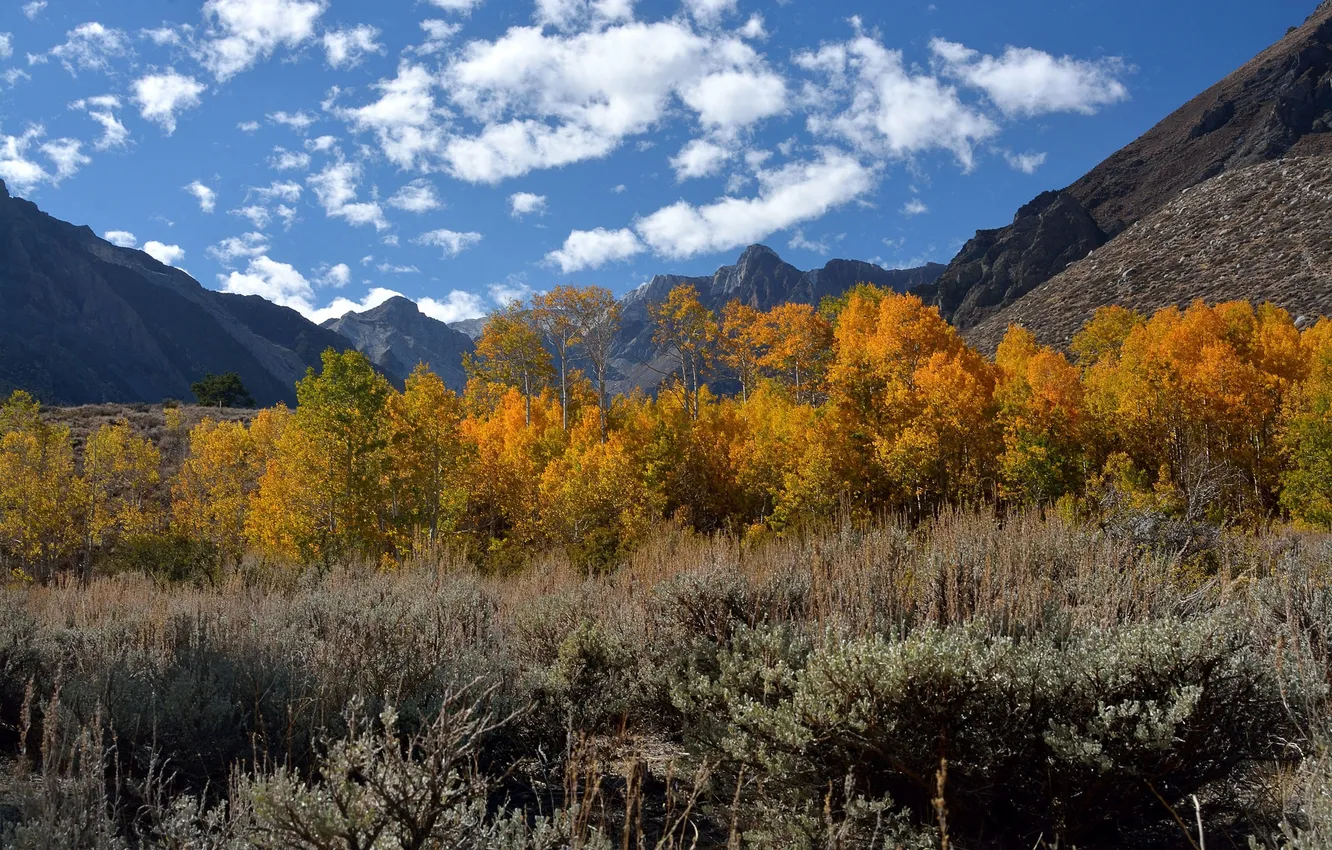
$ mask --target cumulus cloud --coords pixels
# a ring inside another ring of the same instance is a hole
[[[420,27],[426,33],[426,40],[420,45],[410,48],[410,52],[420,55],[432,55],[445,49],[454,36],[462,29],[461,25],[437,19],[428,19],[420,23]]]
[[[454,289],[442,300],[427,297],[418,300],[417,305],[423,314],[442,322],[449,323],[471,319],[480,318],[487,314],[481,298],[474,294]]]
[[[351,281],[351,268],[345,263],[339,263],[319,270],[315,280],[319,285],[340,288],[346,286]]]
[[[174,133],[177,125],[176,118],[178,112],[197,107],[200,103],[200,96],[207,88],[192,77],[181,75],[170,69],[166,73],[148,75],[135,80],[132,85],[133,101],[139,106],[141,117],[160,125],[168,136]]]
[[[701,24],[706,26],[715,24],[725,15],[734,13],[737,9],[737,0],[685,0],[684,5],[690,14]]]
[[[238,209],[230,210],[229,214],[247,218],[255,228],[261,230],[265,229],[271,220],[271,214],[263,205],[249,205]]]
[[[1000,127],[980,110],[963,102],[955,88],[930,75],[913,73],[906,68],[901,51],[889,50],[870,36],[859,34],[849,42],[825,45],[817,51],[796,54],[796,65],[823,77],[824,85],[811,85],[804,95],[815,111],[806,122],[812,133],[840,138],[865,153],[878,157],[904,158],[932,149],[949,150],[967,170],[974,166],[974,145],[996,134]]]
[[[758,196],[751,198],[723,197],[710,204],[695,206],[683,200],[653,213],[634,224],[638,235],[656,254],[675,259],[728,250],[760,241],[773,233],[822,216],[831,210],[869,192],[877,182],[875,172],[850,155],[831,149],[823,149],[818,160],[790,164],[774,170],[759,170],[756,175],[760,189]]]
[[[420,271],[416,266],[410,265],[398,265],[385,262],[378,265],[377,269],[380,273],[389,274],[414,274]]]
[[[184,187],[184,190],[193,196],[198,201],[201,211],[205,213],[211,213],[215,210],[216,196],[216,192],[201,182],[196,180]]]
[[[103,128],[102,136],[94,143],[94,148],[99,151],[125,146],[129,136],[128,130],[115,114],[115,110],[121,109],[121,100],[112,94],[77,100],[69,105],[72,110],[84,111]]]
[[[206,249],[205,253],[225,267],[232,267],[239,259],[253,259],[265,254],[269,250],[268,239],[263,233],[251,232],[237,237],[229,237]]]
[[[304,145],[308,152],[326,152],[333,150],[337,147],[337,138],[328,134],[312,139],[305,140]]]
[[[645,133],[660,123],[675,103],[682,103],[707,131],[731,136],[787,108],[786,82],[736,33],[698,32],[687,20],[678,19],[648,24],[631,20],[632,5],[617,1],[539,3],[538,16],[546,26],[514,27],[493,41],[474,40],[456,52],[439,77],[423,66],[404,61],[394,78],[378,82],[379,100],[358,108],[339,108],[337,114],[359,131],[374,133],[384,154],[400,168],[427,168],[439,163],[454,177],[471,182],[492,183],[540,170],[608,156],[629,136]],[[588,22],[585,31],[565,32],[561,27]],[[476,123],[470,131],[458,116]]]
[[[518,192],[509,196],[510,210],[511,217],[518,218],[531,214],[544,214],[547,206],[547,196],[524,192]]]
[[[103,238],[107,241],[114,245],[125,248],[135,248],[137,245],[137,240],[133,232],[114,230],[105,232]]]
[[[427,179],[417,179],[405,185],[387,201],[389,206],[409,212],[419,214],[440,208],[443,204],[437,197],[434,186]]]
[[[303,187],[299,184],[292,181],[272,181],[268,187],[250,187],[246,196],[254,195],[266,203],[279,199],[291,203],[298,201],[302,195]]]
[[[160,27],[140,30],[140,35],[158,46],[173,46],[181,44],[182,40],[180,31],[171,26],[165,25]],[[186,26],[180,28],[188,34],[193,28]]]
[[[299,111],[292,113],[284,111],[277,111],[267,115],[267,119],[273,123],[289,127],[301,133],[318,121],[316,116],[304,111]]]
[[[562,247],[545,255],[547,264],[558,266],[561,271],[566,274],[590,268],[597,268],[609,262],[622,261],[642,252],[645,246],[631,229],[610,230],[599,228],[591,231],[572,231]]]
[[[61,138],[48,141],[41,145],[41,150],[51,161],[55,167],[55,174],[49,178],[54,185],[65,179],[72,176],[83,166],[91,163],[92,159],[81,152],[82,142],[71,138]]]
[[[12,44],[12,33],[0,32],[0,59],[6,59],[12,56],[13,51]]]
[[[221,82],[227,80],[273,54],[280,47],[296,48],[314,36],[315,24],[326,8],[326,0],[206,0],[202,10],[207,26],[207,38],[202,47],[202,64]]]
[[[47,0],[32,0],[21,7],[24,14],[30,21],[35,20],[48,5]]]
[[[717,174],[732,156],[731,152],[724,147],[708,140],[696,139],[685,145],[676,156],[671,158],[669,162],[675,172],[677,181],[681,182],[688,179],[708,177]]]
[[[388,229],[389,225],[383,214],[383,210],[377,202],[357,202],[357,189],[361,175],[361,168],[359,164],[343,161],[330,164],[322,171],[307,178],[306,182],[314,192],[328,217],[341,218],[354,226],[372,225],[378,230]]]
[[[1032,152],[1022,153],[1005,152],[1004,156],[1010,167],[1029,175],[1033,174],[1046,162],[1047,154],[1043,152],[1037,153]]]
[[[41,165],[29,158],[29,149],[44,133],[44,129],[39,125],[31,125],[19,136],[0,134],[0,179],[4,180],[11,190],[23,194],[27,194],[49,179],[50,175]]]
[[[1002,56],[994,57],[943,39],[933,39],[930,47],[946,74],[984,92],[997,107],[1009,116],[1032,116],[1055,112],[1095,113],[1100,108],[1128,98],[1128,88],[1118,79],[1126,70],[1122,59],[1081,60],[1068,56],[1059,57],[1031,48],[1008,47]]]
[[[384,52],[384,46],[376,41],[381,32],[375,27],[363,24],[354,27],[327,31],[322,38],[328,64],[333,68],[354,67],[362,61],[367,54],[380,53]]]
[[[179,268],[180,261],[185,257],[185,251],[177,245],[168,245],[158,241],[152,240],[145,243],[142,250],[162,264]]]
[[[268,163],[271,168],[278,171],[293,170],[307,170],[311,163],[311,157],[309,153],[288,150],[279,146],[274,148],[273,155],[268,158]]]
[[[485,0],[427,0],[432,5],[446,11],[467,15],[482,4]]]
[[[458,232],[446,229],[440,229],[424,233],[412,240],[414,244],[439,247],[446,258],[455,257],[463,251],[479,243],[483,238],[482,234],[475,232]]]
[[[343,316],[349,312],[361,312],[371,309],[400,294],[394,291],[380,288],[373,289],[359,302],[339,297],[323,308],[315,307],[315,293],[313,283],[291,265],[271,259],[265,252],[250,258],[244,271],[234,271],[217,277],[224,292],[245,295],[258,295],[277,304],[295,309],[316,323]]]
[[[241,122],[236,126],[243,132],[248,133],[256,132],[261,126],[258,121],[251,120],[247,121]]]
[[[901,211],[903,215],[914,217],[928,212],[928,206],[918,198],[912,198],[905,203]]]
[[[128,37],[124,31],[107,27],[94,21],[82,24],[66,33],[66,42],[51,49],[50,54],[61,61],[62,65],[73,75],[82,70],[108,72],[111,68],[111,60],[127,56],[130,50]]]

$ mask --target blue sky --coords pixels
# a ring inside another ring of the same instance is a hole
[[[1006,224],[1016,208],[1045,189],[1062,187],[1272,42],[1314,10],[1314,0],[1054,2],[797,0],[40,0],[0,0],[0,178],[48,211],[185,269],[207,287],[263,295],[321,320],[404,293],[443,321],[479,315],[504,299],[567,282],[597,284],[623,294],[656,273],[709,274],[751,242],[765,242],[802,269],[847,256],[893,267],[948,260],[977,228]]]

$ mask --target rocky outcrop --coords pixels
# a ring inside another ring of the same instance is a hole
[[[936,283],[936,298],[941,310],[961,326],[971,326],[989,313],[1012,302],[1105,243],[1108,237],[1073,195],[1067,193],[1046,192],[1019,210],[1011,226],[996,230],[980,231],[966,245]]]
[[[1147,314],[1172,305],[1185,307],[1199,298],[1211,304],[1232,299],[1273,303],[1309,320],[1332,313],[1332,155],[1293,157],[1230,171],[1186,191],[1166,206],[1131,226],[1115,239],[1023,297],[964,332],[972,343],[992,352],[1012,322],[1028,327],[1041,342],[1066,349],[1074,333],[1102,306],[1120,304]]]
[[[1179,196],[1182,191],[1225,172],[1290,155],[1315,155],[1332,151],[1332,3],[1323,2],[1301,27],[1293,29],[1287,36],[1121,149],[1061,193],[1075,199],[1105,235],[1111,238]],[[987,235],[984,231],[951,263],[938,288],[924,292],[957,326],[966,328],[986,319],[985,305],[1005,305],[1062,270],[1055,261],[1043,272],[1024,259],[1031,256],[1056,258],[1079,253],[1087,233],[1080,227],[1066,230],[1067,243],[1060,246],[1058,233],[1025,225],[1020,214],[1013,224]],[[1006,285],[1002,275],[1024,265],[1027,273],[1015,289]],[[989,258],[978,266],[977,251]]]
[[[350,348],[348,341],[322,330],[293,311],[263,301],[241,308],[221,294],[206,289],[182,271],[162,264],[143,252],[117,247],[97,237],[92,231],[48,216],[27,200],[12,197],[0,181],[0,394],[22,387],[49,404],[156,401],[166,398],[191,399],[190,384],[208,373],[237,372],[258,403],[295,402],[294,385],[327,345]]]
[[[376,365],[386,373],[400,382],[419,364],[423,363],[443,379],[447,386],[459,392],[465,387],[466,377],[463,367],[463,357],[474,349],[471,337],[422,313],[414,302],[398,295],[370,310],[359,313],[352,312],[324,323],[323,327],[348,339]]]

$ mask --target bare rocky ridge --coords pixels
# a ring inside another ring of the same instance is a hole
[[[389,375],[400,379],[406,377],[420,363],[424,363],[443,379],[445,384],[456,391],[464,389],[467,380],[463,368],[463,356],[473,350],[472,337],[422,313],[414,302],[404,297],[397,296],[370,310],[360,313],[352,312],[324,323],[323,327],[349,339],[376,365]]]
[[[992,352],[1011,322],[1026,326],[1043,342],[1063,348],[1098,307],[1115,303],[1147,313],[1171,305],[1186,306],[1199,298],[1211,303],[1229,300],[1269,301],[1307,319],[1332,312],[1332,154],[1308,157],[1295,156],[1227,172],[1183,192],[1179,197],[1058,275],[964,333],[973,344]]]
[[[999,231],[981,231],[950,264],[937,286],[921,290],[922,295],[940,307],[942,313],[962,329],[981,323],[990,312],[1004,308],[1059,272],[1058,258],[1084,255],[1096,236],[1079,220],[1084,212],[1107,239],[1173,200],[1181,191],[1225,172],[1286,156],[1315,155],[1332,151],[1332,3],[1323,2],[1301,27],[1177,110],[1062,192],[1061,222],[1029,222],[1030,211]]]

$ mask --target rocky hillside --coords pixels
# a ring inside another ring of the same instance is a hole
[[[294,402],[294,385],[325,347],[349,348],[349,341],[309,322],[294,311],[257,299],[244,299],[207,290],[181,270],[166,266],[141,251],[117,247],[97,237],[92,231],[48,216],[29,201],[12,197],[0,181],[0,394],[23,387],[48,404],[159,401],[165,398],[192,399],[190,384],[208,373],[237,372],[258,403]]]
[[[1063,347],[1100,305],[1117,304],[1148,312],[1170,305],[1186,306],[1197,298],[1213,303],[1226,300],[1271,301],[1298,316],[1332,315],[1332,155],[1293,157],[1227,172],[1188,190],[1161,209],[1129,227],[1124,233],[1039,287],[965,332],[973,343],[992,351],[1010,323],[1023,324],[1047,344]]]
[[[450,388],[460,392],[466,385],[466,377],[463,368],[463,356],[473,350],[472,337],[422,313],[414,302],[399,295],[370,310],[360,313],[347,313],[343,317],[325,322],[323,327],[350,339],[369,359],[390,376],[401,378],[410,374],[417,364],[424,363],[440,376]]]
[[[960,328],[972,327],[1060,272],[1068,261],[1080,257],[1175,199],[1182,191],[1225,172],[1283,157],[1332,153],[1332,3],[1323,3],[1302,26],[1175,112],[1066,189],[1042,196],[1019,212],[1012,224],[997,231],[981,231],[956,257],[935,285],[920,291]]]
[[[710,277],[690,277],[675,275],[659,275],[624,297],[622,327],[613,362],[616,378],[614,389],[623,393],[635,388],[654,389],[669,369],[661,352],[652,342],[653,329],[648,308],[665,299],[671,289],[680,285],[692,285],[698,289],[703,305],[718,313],[733,299],[764,311],[783,302],[818,304],[824,297],[839,295],[859,283],[867,283],[904,292],[932,285],[945,268],[939,263],[913,269],[889,270],[873,264],[851,260],[833,260],[819,270],[802,271],[782,260],[776,252],[766,246],[754,245],[745,250],[734,265],[724,266]]]

